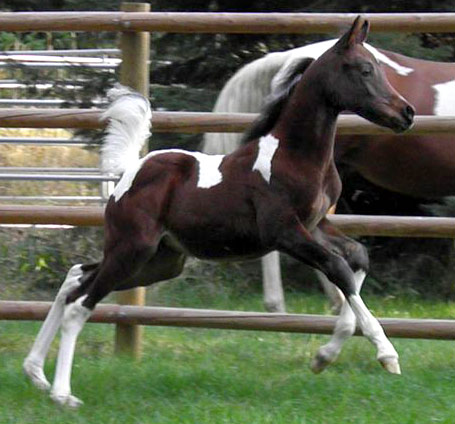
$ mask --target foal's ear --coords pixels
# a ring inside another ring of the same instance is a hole
[[[360,15],[355,19],[350,29],[342,36],[336,44],[336,48],[341,49],[346,49],[355,45],[363,43],[366,39],[369,31],[369,23],[367,20],[363,20]]]

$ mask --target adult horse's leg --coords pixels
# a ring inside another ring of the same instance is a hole
[[[324,292],[329,299],[331,305],[331,309],[333,313],[337,315],[341,313],[342,309],[345,299],[341,291],[333,284],[322,274],[318,272],[318,280],[322,287]],[[331,215],[335,214],[336,210],[336,205],[334,205],[328,210],[327,215]]]
[[[66,277],[46,318],[34,343],[30,352],[24,361],[23,366],[24,372],[31,380],[34,385],[41,390],[49,390],[51,386],[45,376],[43,369],[46,357],[52,342],[61,324],[67,295],[73,290],[83,284],[90,284],[96,274],[96,268],[99,264],[92,264],[90,265],[76,265],[71,268]]]
[[[279,252],[275,251],[262,257],[261,262],[262,266],[263,278],[264,304],[266,310],[270,312],[276,312],[285,313],[285,306],[284,295],[281,276]]]
[[[377,359],[386,370],[392,373],[400,374],[398,355],[392,344],[388,339],[379,323],[373,316],[364,303],[360,295],[360,289],[361,271],[356,275],[346,259],[340,254],[335,252],[332,247],[328,249],[315,237],[311,234],[298,222],[294,222],[281,236],[277,241],[280,249],[307,264],[319,270],[326,275],[328,279],[336,285],[342,292],[350,306],[363,334],[377,348]],[[349,309],[344,309],[342,317],[345,323],[351,321]],[[325,230],[332,228],[329,224],[325,223]],[[340,325],[338,335],[342,332]],[[353,324],[348,324],[351,328]]]
[[[317,273],[317,278],[319,283],[320,283],[325,294],[329,298],[329,302],[331,306],[331,310],[333,314],[340,314],[344,303],[345,299],[341,291],[333,284],[321,273]]]

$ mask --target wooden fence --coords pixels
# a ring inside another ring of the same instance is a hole
[[[276,34],[291,33],[297,34],[310,33],[336,33],[349,26],[358,14],[324,13],[232,13],[158,12],[147,13],[141,12],[126,13],[122,12],[81,12],[38,12],[0,13],[0,27],[2,31],[112,31],[116,32],[135,31],[186,33],[239,33],[243,34],[264,33]],[[387,13],[369,14],[361,14],[371,22],[371,31],[396,32],[455,32],[455,13]]]
[[[141,91],[145,76],[135,77],[137,66],[144,66],[148,58],[143,46],[147,41],[143,31],[215,33],[309,33],[338,32],[352,22],[355,14],[294,14],[178,13],[149,13],[140,9],[149,7],[136,3],[123,5],[121,12],[64,12],[0,13],[0,30],[5,31],[110,31],[121,32],[131,63],[124,60],[122,81]],[[196,326],[215,328],[257,329],[281,331],[297,331],[327,333],[332,331],[334,318],[328,317],[266,314],[137,307],[121,305],[100,305],[92,320],[100,322],[114,322],[134,329],[135,324]],[[357,217],[340,215],[329,218],[340,228],[350,234],[434,237],[455,237],[455,221],[447,218],[381,217]],[[7,127],[100,128],[105,124],[99,121],[99,110],[55,110],[1,109],[0,114],[0,126]],[[154,112],[153,131],[196,132],[241,132],[255,117],[250,114],[223,114]],[[103,216],[101,208],[49,208],[0,206],[0,221],[4,223],[49,223],[81,225],[102,225]],[[372,31],[421,32],[455,32],[455,13],[398,14],[363,14],[370,20]],[[381,321],[389,335],[399,337],[446,338],[453,339],[455,335],[455,323],[451,321],[431,320],[386,320]],[[36,302],[0,302],[0,319],[43,319],[50,305]],[[407,134],[455,133],[455,124],[450,117],[417,117],[415,127]],[[380,134],[391,131],[370,124],[358,117],[344,116],[339,119],[338,132],[346,134]]]
[[[329,215],[327,218],[342,231],[353,236],[361,235],[368,236],[407,237],[450,238],[455,238],[455,218],[433,217],[408,217],[386,216],[338,215]],[[103,226],[104,218],[104,209],[97,206],[70,206],[66,207],[58,206],[20,206],[0,205],[0,224],[29,224],[52,225],[95,226]]]
[[[159,112],[155,111],[152,117],[153,132],[197,133],[208,132],[243,132],[253,121],[258,114],[246,113],[219,113],[197,112]],[[100,121],[101,111],[97,109],[37,109],[16,108],[12,109],[0,109],[0,127],[33,128],[74,128],[103,129],[106,123]],[[358,116],[348,115],[341,115],[337,122],[337,133],[343,135],[379,135],[383,134],[405,136],[432,134],[442,135],[455,133],[455,117],[447,116],[415,116],[415,126],[404,133],[396,134],[389,129],[370,122]]]
[[[90,318],[89,322],[131,325],[167,326],[249,330],[272,331],[319,334],[332,334],[337,317],[305,314],[279,314],[231,311],[156,307],[144,307],[109,304],[99,304]],[[455,340],[455,324],[453,320],[415,319],[398,319],[385,318],[379,319],[388,337]],[[0,301],[0,320],[26,320],[30,321],[43,320],[51,307],[51,302],[34,302]],[[362,335],[357,329],[356,335]]]

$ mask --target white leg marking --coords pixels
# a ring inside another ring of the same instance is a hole
[[[269,183],[271,178],[272,168],[272,162],[275,152],[279,145],[279,140],[270,134],[260,138],[258,148],[259,148],[257,157],[252,169],[254,171],[259,171],[263,178]]]
[[[386,336],[381,326],[377,320],[368,309],[357,291],[356,294],[349,296],[349,303],[353,311],[362,332],[377,349],[377,358],[383,367],[388,371],[395,374],[400,374],[401,372],[398,360],[398,354],[392,344]]]
[[[71,372],[77,338],[85,323],[91,314],[91,310],[81,305],[87,296],[86,294],[74,303],[66,305],[62,322],[60,347],[57,360],[57,364],[54,382],[52,387],[51,396],[52,400],[61,405],[76,408],[82,404],[82,401],[71,395],[71,387],[70,383],[71,377]]]
[[[341,291],[336,286],[330,282],[324,274],[318,272],[319,279],[323,286],[329,288],[331,292],[336,291],[338,299],[341,300],[341,309],[339,317],[336,323],[332,337],[328,343],[320,348],[311,364],[311,368],[313,372],[318,373],[322,371],[330,364],[335,361],[341,351],[342,347],[347,340],[354,334],[356,325],[356,318],[352,310]],[[358,271],[355,275],[356,281],[356,285],[359,292],[366,274],[362,271]]]
[[[398,355],[392,344],[388,339],[379,323],[373,316],[364,303],[359,294],[363,282],[366,275],[364,271],[358,271],[355,273],[356,287],[356,294],[350,296],[349,303],[344,302],[331,339],[327,344],[321,347],[312,363],[311,368],[314,372],[318,373],[335,360],[339,354],[343,345],[346,341],[354,333],[357,320],[363,333],[377,349],[377,358],[386,370],[397,375],[401,373],[398,360]]]
[[[83,273],[80,265],[76,265],[71,268],[66,277],[46,318],[30,351],[23,364],[23,368],[25,373],[36,387],[42,390],[50,390],[50,384],[44,375],[43,366],[50,346],[60,326],[63,315],[65,301],[68,294],[70,292],[80,284],[79,280]]]
[[[335,326],[334,332],[329,342],[321,347],[318,351],[311,365],[311,370],[316,373],[323,371],[327,366],[336,360],[344,344],[354,333],[356,324],[356,318],[351,308],[347,302],[343,302],[340,314]]]

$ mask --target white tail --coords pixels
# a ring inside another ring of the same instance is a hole
[[[130,167],[136,165],[140,158],[140,152],[150,134],[151,122],[151,110],[149,101],[142,95],[124,86],[118,84],[108,92],[108,97],[111,103],[107,110],[102,114],[102,119],[109,122],[106,129],[106,133],[101,150],[101,168],[103,172],[117,174],[122,174]]]

